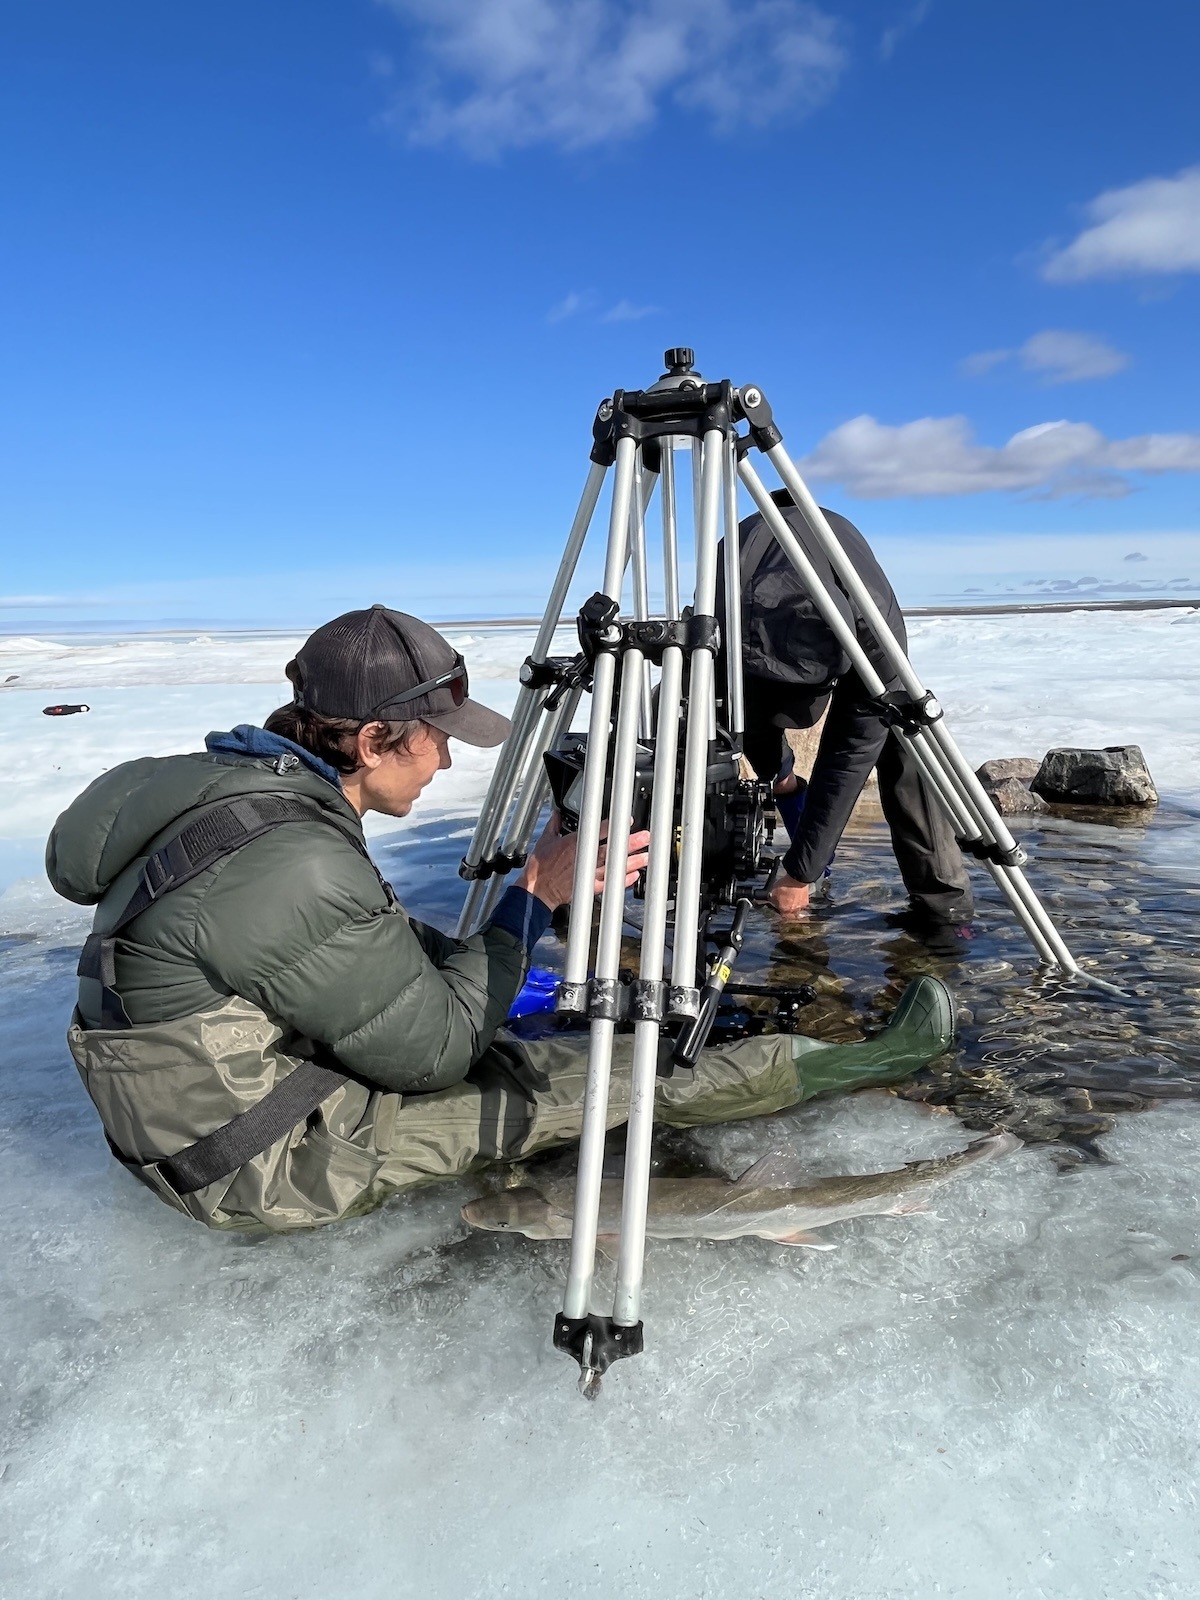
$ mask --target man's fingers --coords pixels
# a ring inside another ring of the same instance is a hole
[[[640,855],[644,857],[648,849],[651,837],[649,831],[640,831],[629,835],[627,843],[628,856]],[[607,823],[601,833],[597,857],[598,864],[602,864],[606,860],[609,846],[607,840]]]

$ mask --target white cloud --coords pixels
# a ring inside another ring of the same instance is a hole
[[[1026,491],[1054,498],[1068,493],[1119,498],[1131,491],[1124,473],[1200,472],[1200,434],[1153,434],[1112,441],[1089,424],[1061,421],[1045,423],[1020,431],[999,448],[977,444],[966,417],[923,418],[900,426],[888,426],[865,414],[835,428],[799,466],[813,480],[839,482],[855,497],[866,499],[970,494],[991,491]]]
[[[1040,332],[1030,337],[1016,354],[1025,370],[1043,374],[1046,382],[1053,384],[1103,378],[1113,375],[1129,366],[1129,356],[1095,336],[1066,330],[1050,330]]]
[[[959,364],[960,370],[964,375],[974,377],[984,376],[998,366],[1011,358],[1013,350],[1006,348],[978,352],[965,358]]]
[[[657,313],[659,308],[653,305],[638,306],[623,298],[610,308],[604,315],[602,321],[609,323],[635,321]]]
[[[667,100],[706,113],[719,132],[806,114],[828,100],[847,61],[837,21],[805,0],[379,0],[417,26],[427,76],[397,100],[388,118],[418,144],[456,144],[475,157],[494,157],[506,149],[545,144],[577,150],[625,138],[647,129]]]
[[[1017,349],[997,349],[979,352],[964,359],[959,368],[965,375],[975,377],[983,376],[1014,357],[1025,371],[1040,374],[1047,385],[1098,379],[1111,376],[1129,366],[1130,357],[1096,336],[1065,330],[1049,329],[1036,333]]]
[[[1085,207],[1091,223],[1070,244],[1051,255],[1042,269],[1042,277],[1052,283],[1071,283],[1090,279],[1200,271],[1200,166],[1183,170],[1172,178],[1149,178],[1126,187],[1104,191]]]
[[[546,315],[547,322],[553,324],[568,319],[587,307],[590,302],[590,297],[575,291],[571,291],[562,300],[550,308]]]
[[[932,6],[932,0],[919,0],[894,24],[886,29],[880,38],[879,49],[880,59],[884,61],[890,60],[898,44],[905,36],[919,27],[929,14]]]

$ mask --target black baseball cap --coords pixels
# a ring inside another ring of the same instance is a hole
[[[348,612],[323,625],[308,638],[286,671],[295,689],[294,704],[323,715],[365,722],[376,720],[422,720],[469,744],[486,748],[501,744],[511,728],[509,719],[468,698],[467,668],[461,655],[431,626],[412,616],[376,604],[369,609]]]

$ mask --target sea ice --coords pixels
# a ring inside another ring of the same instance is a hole
[[[281,699],[289,640],[211,641],[132,658],[111,641],[86,658],[27,646],[4,670],[42,674],[0,693],[0,717],[15,798],[3,817],[10,881],[0,900],[5,1096],[0,1121],[0,1276],[5,1336],[0,1443],[0,1586],[7,1600],[244,1596],[276,1600],[498,1600],[503,1595],[654,1596],[658,1600],[914,1600],[1177,1600],[1200,1591],[1197,1440],[1200,1436],[1200,1122],[1187,1102],[1122,1119],[1102,1143],[1111,1162],[1061,1175],[1043,1148],[1028,1147],[933,1194],[934,1216],[862,1219],[827,1231],[837,1249],[821,1256],[764,1243],[652,1243],[648,1257],[645,1355],[613,1368],[594,1407],[576,1396],[571,1365],[549,1348],[566,1247],[467,1231],[457,1215],[469,1185],[432,1187],[340,1228],[273,1240],[209,1234],[166,1209],[112,1162],[62,1041],[87,914],[56,899],[35,873],[40,837],[61,806],[101,768],[134,755],[195,747],[209,728],[257,718]],[[1160,868],[1187,892],[1200,888],[1195,849],[1200,780],[1194,713],[1200,673],[1191,631],[1156,613],[916,622],[912,647],[973,761],[1065,743],[1140,743],[1175,817]],[[782,1139],[797,1145],[814,1173],[874,1168],[959,1147],[968,1137],[955,1118],[878,1092],[683,1136],[694,1158],[733,1175]],[[474,752],[409,825],[377,836],[382,860],[400,861],[418,902],[447,915],[449,892],[420,889],[433,816],[467,817],[484,785],[488,755]],[[467,655],[482,697],[504,708],[529,634],[475,634]],[[40,716],[48,698],[86,698],[91,715],[58,722]]]

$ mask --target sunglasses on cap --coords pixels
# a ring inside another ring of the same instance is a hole
[[[453,668],[435,678],[425,681],[398,695],[390,696],[385,703],[374,712],[374,716],[382,716],[396,706],[421,698],[442,688],[449,688],[454,708],[461,707],[467,699],[469,685],[466,664],[461,654],[456,653]]]

